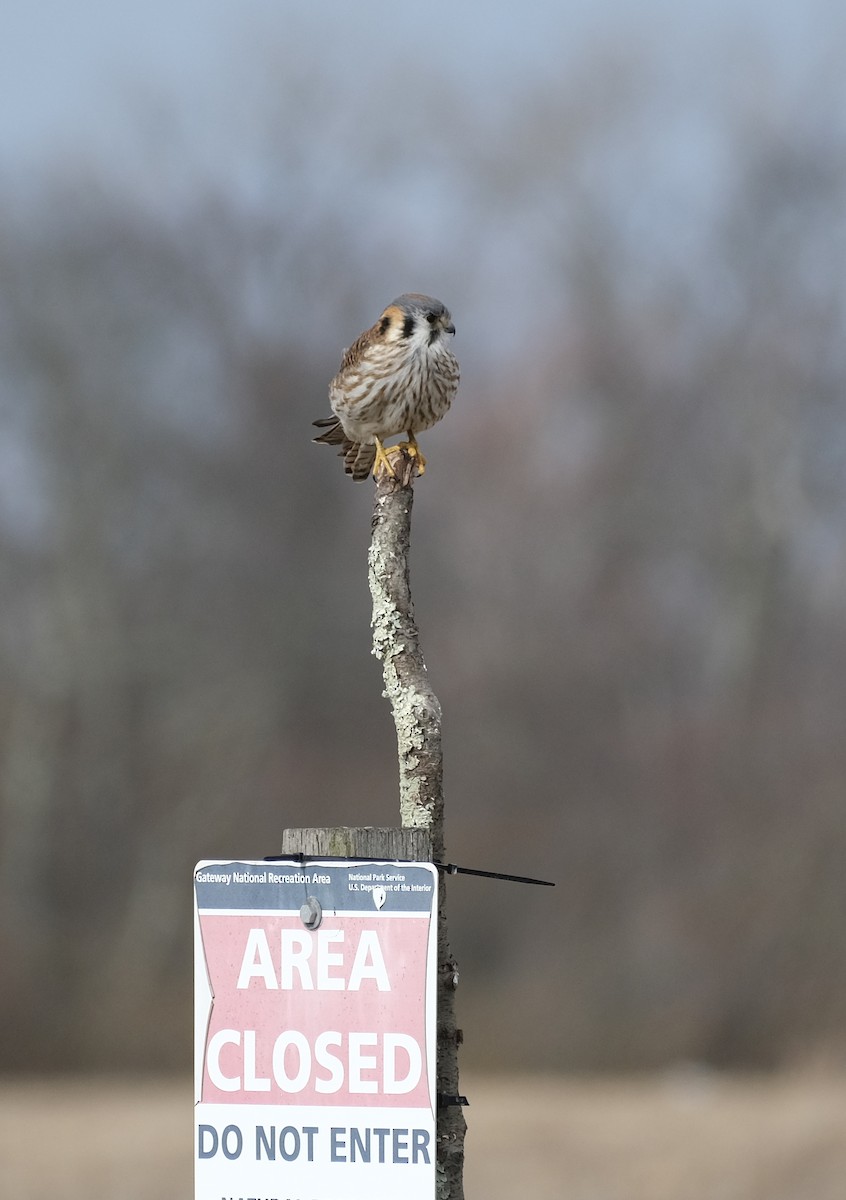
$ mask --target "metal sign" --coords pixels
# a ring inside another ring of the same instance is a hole
[[[195,1199],[214,1200],[259,1197],[263,1200],[432,1200],[435,1182],[437,871],[432,864],[342,860],[293,862],[204,861],[195,868]]]

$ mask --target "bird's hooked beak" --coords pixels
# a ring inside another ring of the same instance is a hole
[[[449,323],[444,326],[444,330],[449,334],[455,335],[455,327],[453,323]]]

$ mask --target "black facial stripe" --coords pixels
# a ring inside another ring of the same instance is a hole
[[[404,318],[402,336],[406,338],[410,337],[415,327],[415,317],[409,315]]]

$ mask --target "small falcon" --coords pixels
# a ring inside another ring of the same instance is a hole
[[[449,310],[439,300],[417,293],[406,293],[393,300],[370,329],[361,334],[345,353],[340,369],[328,387],[333,416],[313,422],[316,427],[326,430],[313,441],[339,447],[346,473],[359,482],[380,468],[395,476],[390,454],[403,450],[416,460],[418,474],[424,473],[425,460],[417,445],[416,434],[433,426],[447,413],[459,383],[459,366],[450,346],[455,330]],[[385,450],[383,440],[405,432],[408,440]]]

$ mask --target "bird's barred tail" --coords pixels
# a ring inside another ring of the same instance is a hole
[[[345,471],[352,476],[353,481],[362,481],[368,478],[373,469],[376,453],[376,447],[372,444],[360,444],[350,443],[344,453]]]
[[[327,431],[312,439],[315,443],[319,443],[333,445],[342,445],[346,439],[340,422],[337,417],[333,416],[316,420],[312,423],[315,427],[324,429]]]
[[[339,455],[344,458],[345,472],[353,477],[353,481],[362,481],[368,478],[372,470],[376,454],[375,445],[356,443],[347,438],[337,417],[318,419],[312,423],[315,427],[325,429],[323,433],[313,439],[314,443],[340,446]]]

